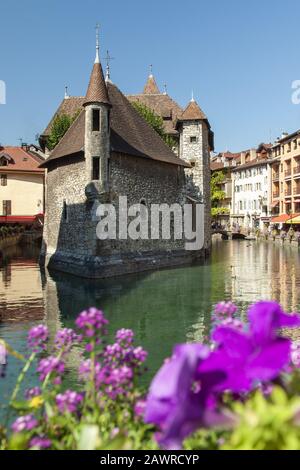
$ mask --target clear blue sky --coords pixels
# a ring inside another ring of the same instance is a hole
[[[33,142],[36,134],[41,132],[56,109],[63,96],[65,83],[69,85],[70,95],[81,95],[85,93],[94,56],[94,27],[97,20],[101,26],[101,42],[102,56],[108,48],[112,56],[112,79],[124,93],[136,93],[142,89],[148,73],[148,64],[153,63],[153,72],[160,87],[166,82],[169,94],[182,105],[187,104],[193,88],[195,97],[207,115],[214,131],[217,151],[228,149],[238,151],[275,138],[283,131],[292,131],[300,128],[300,107],[291,103],[291,82],[300,78],[300,0],[253,0],[249,2],[233,0],[159,0],[127,0],[41,1],[31,0],[23,1],[11,0],[1,4],[0,80],[5,80],[7,88],[7,105],[0,105],[0,143],[18,145],[20,136],[27,142]]]

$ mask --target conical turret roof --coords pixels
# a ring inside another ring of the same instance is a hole
[[[145,85],[143,92],[145,94],[160,94],[160,91],[156,83],[154,76],[151,74],[150,74]]]
[[[105,82],[101,64],[100,62],[95,61],[92,71],[84,103],[84,105],[94,102],[110,105],[109,97],[108,96],[107,87]]]

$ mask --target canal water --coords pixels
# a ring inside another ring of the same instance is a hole
[[[23,354],[27,354],[26,338],[29,328],[38,323],[45,322],[53,335],[60,326],[72,326],[75,318],[78,313],[89,306],[96,306],[102,309],[109,320],[111,332],[123,327],[134,329],[137,344],[141,344],[149,352],[148,371],[144,380],[149,381],[164,359],[170,354],[175,343],[201,340],[209,331],[212,308],[215,303],[223,299],[232,300],[240,307],[241,316],[244,316],[248,305],[259,299],[276,299],[289,311],[300,310],[300,266],[298,249],[288,243],[284,246],[267,242],[243,241],[220,241],[213,242],[212,257],[203,264],[189,267],[151,272],[104,280],[88,280],[56,272],[41,272],[38,263],[38,249],[14,247],[7,249],[0,259],[0,337],[5,339],[11,346]],[[20,368],[18,361],[12,357],[8,363],[6,379],[0,379],[0,405],[4,403],[11,392]],[[26,385],[35,383],[36,378],[33,374],[28,376]]]

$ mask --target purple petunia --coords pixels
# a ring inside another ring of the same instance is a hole
[[[156,425],[159,430],[157,437],[158,441],[165,449],[180,449],[183,439],[200,427],[212,426],[228,422],[228,417],[218,412],[217,404],[224,390],[239,393],[248,392],[259,386],[269,394],[271,383],[292,361],[298,362],[298,347],[291,348],[291,341],[278,335],[279,328],[300,326],[300,315],[287,315],[276,302],[258,302],[248,310],[249,330],[245,332],[240,322],[236,323],[232,316],[236,311],[231,304],[218,304],[217,310],[223,318],[220,325],[216,327],[212,335],[214,346],[212,350],[200,344],[180,345],[175,348],[173,357],[164,364],[152,381],[146,404],[145,421]]]
[[[145,422],[156,424],[159,428],[158,441],[164,448],[173,450],[180,449],[183,439],[200,427],[224,423],[225,417],[216,411],[212,393],[216,384],[222,382],[225,376],[222,372],[218,371],[201,374],[198,373],[198,366],[207,359],[210,353],[208,348],[199,344],[187,344],[177,346],[171,359],[167,360],[157,374],[151,384],[147,400],[145,414]]]
[[[50,439],[44,437],[36,436],[31,439],[29,445],[30,448],[46,449],[52,446],[50,445],[52,444]]]
[[[48,328],[44,325],[41,324],[30,329],[30,330],[28,334],[28,344],[29,348],[33,350],[33,352],[38,352],[42,351],[46,349],[46,343],[48,340]]]
[[[29,431],[33,429],[38,425],[38,421],[36,419],[33,415],[29,414],[24,416],[18,417],[12,425],[12,429],[15,433],[19,433],[25,431]]]
[[[77,411],[80,404],[82,403],[83,399],[83,394],[81,394],[71,390],[68,390],[63,393],[58,394],[56,397],[56,403],[58,408],[61,413],[63,413],[67,411],[71,413],[73,413]]]
[[[37,368],[37,373],[38,371],[40,375],[39,377],[41,381],[44,381],[48,374],[52,374],[52,378],[55,379],[59,379],[55,381],[58,383],[60,382],[60,376],[64,373],[65,367],[63,360],[62,362],[58,357],[52,356],[47,357],[41,360],[40,361]]]
[[[199,372],[205,372],[217,369],[222,370],[226,373],[226,380],[219,384],[219,391],[229,390],[236,393],[249,391],[259,382],[267,382],[275,379],[284,368],[289,364],[291,357],[291,340],[278,336],[278,329],[287,326],[291,327],[300,326],[300,315],[287,315],[276,302],[269,302],[263,301],[251,306],[248,312],[249,324],[249,331],[244,333],[230,328],[221,326],[216,328],[212,335],[212,339],[217,345],[216,349],[210,354],[209,358],[199,366]]]

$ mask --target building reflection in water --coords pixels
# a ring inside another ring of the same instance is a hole
[[[149,352],[149,377],[161,364],[164,358],[170,355],[174,344],[187,341],[200,341],[209,333],[212,307],[220,300],[232,300],[239,305],[243,317],[249,304],[261,299],[273,299],[279,301],[287,311],[299,310],[300,281],[299,250],[287,242],[285,246],[266,242],[245,241],[215,242],[211,259],[201,265],[145,273],[112,279],[100,280],[88,280],[57,272],[40,272],[38,265],[38,252],[28,248],[24,249],[16,248],[7,251],[1,260],[0,285],[0,336],[7,340],[20,351],[26,351],[26,340],[27,330],[35,323],[45,320],[50,330],[52,340],[57,329],[63,326],[72,327],[77,313],[90,306],[95,306],[102,309],[110,322],[110,331],[113,332],[120,328],[130,328],[135,331],[137,344],[143,345]],[[78,358],[74,357],[71,361],[75,364]]]

